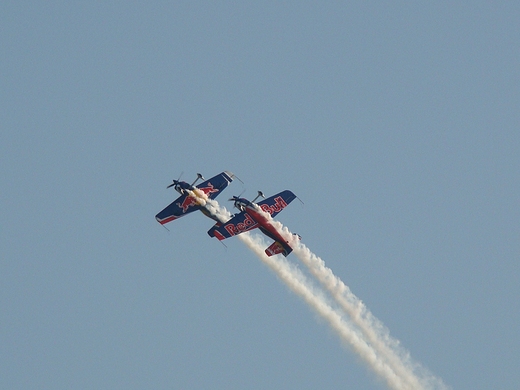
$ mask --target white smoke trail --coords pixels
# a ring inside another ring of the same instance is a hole
[[[266,256],[264,250],[265,244],[257,238],[245,233],[238,236],[270,269],[274,271],[283,282],[294,292],[301,297],[337,332],[341,339],[351,347],[369,366],[376,373],[393,389],[405,390],[447,388],[440,379],[435,378],[419,365],[411,361],[410,354],[399,347],[399,342],[391,337],[387,329],[350,290],[325,264],[322,260],[301,243],[280,223],[271,219],[272,225],[291,242],[295,255],[307,266],[311,273],[326,289],[341,307],[350,317],[353,324],[358,328],[359,332],[348,323],[343,320],[342,313],[330,306],[326,298],[312,287],[301,272],[280,256],[276,258]],[[223,222],[229,220],[231,214],[214,200],[208,200],[206,207]]]
[[[237,237],[243,242],[259,257],[261,261],[265,264],[295,293],[299,296],[324,319],[328,322],[331,327],[340,337],[344,342],[354,350],[362,360],[366,362],[373,371],[386,382],[389,387],[396,390],[407,389],[414,389],[408,386],[377,353],[371,345],[367,344],[356,330],[343,320],[341,313],[331,307],[327,302],[325,297],[310,286],[304,275],[297,269],[293,267],[283,258],[268,257],[264,252],[265,244],[257,238],[247,233],[242,233]]]
[[[414,389],[427,388],[423,382],[414,372],[415,364],[411,362],[410,355],[399,347],[399,342],[391,337],[385,326],[376,318],[372,314],[366,307],[360,299],[356,297],[344,283],[330,269],[326,267],[322,259],[318,257],[308,249],[305,245],[298,243],[294,250],[294,254],[308,267],[310,271],[329,292],[342,308],[350,317],[352,321],[361,331],[368,341],[379,354],[383,357],[399,376]]]
[[[435,377],[419,364],[413,361],[409,353],[401,347],[399,341],[391,337],[388,330],[368,309],[364,304],[344,283],[330,268],[326,267],[325,262],[298,240],[279,222],[271,219],[271,222],[283,236],[287,238],[293,248],[293,252],[312,274],[332,296],[339,305],[350,317],[352,321],[360,330],[367,341],[404,381],[410,389],[447,389],[446,385],[440,379]]]
[[[243,242],[294,292],[301,297],[323,318],[327,321],[332,328],[337,332],[341,339],[355,351],[370,367],[374,372],[384,379],[389,386],[394,389],[413,389],[413,387],[408,386],[376,352],[373,347],[364,340],[356,330],[343,320],[341,313],[331,307],[324,296],[310,286],[304,275],[296,268],[291,266],[285,259],[268,257],[264,251],[266,244],[257,238],[247,233],[243,233],[237,237]],[[209,210],[223,222],[228,220],[231,215],[226,209],[218,205],[216,201],[208,200],[206,206]]]

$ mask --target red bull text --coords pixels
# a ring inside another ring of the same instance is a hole
[[[265,212],[267,212],[272,215],[274,213],[279,213],[283,208],[287,207],[287,204],[281,196],[278,197],[274,199],[275,203],[274,205],[270,205],[264,204],[261,205],[261,209]]]

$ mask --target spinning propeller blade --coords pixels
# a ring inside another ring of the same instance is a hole
[[[167,186],[166,188],[168,188],[172,187],[176,185],[180,182],[180,178],[182,177],[183,173],[184,172],[182,172],[177,180],[173,179],[173,183]]]

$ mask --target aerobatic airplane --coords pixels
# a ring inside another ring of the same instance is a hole
[[[235,215],[228,221],[222,224],[218,223],[207,232],[211,237],[215,237],[220,241],[238,234],[258,228],[267,236],[275,240],[264,252],[269,256],[280,254],[287,256],[292,250],[288,241],[281,235],[271,223],[270,218],[275,216],[285,208],[292,201],[296,198],[295,194],[288,190],[285,190],[258,203],[254,203],[259,196],[264,196],[259,190],[257,197],[252,202],[246,199],[235,196],[229,200],[234,202],[234,204],[241,212]]]
[[[218,218],[206,206],[206,199],[213,199],[217,197],[224,188],[226,188],[235,176],[231,172],[225,171],[195,186],[196,181],[204,179],[199,172],[195,181],[191,184],[183,181],[175,180],[167,188],[172,187],[182,195],[156,215],[156,220],[163,225],[178,218],[197,210],[201,211],[207,216],[220,223]]]

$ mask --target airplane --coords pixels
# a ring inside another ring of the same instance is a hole
[[[220,222],[219,218],[210,211],[206,206],[206,199],[215,199],[220,193],[235,177],[233,173],[225,171],[195,186],[198,180],[206,180],[199,172],[193,184],[178,180],[173,180],[173,183],[167,186],[167,188],[172,187],[182,195],[174,201],[156,215],[156,220],[163,225],[190,213],[197,210],[201,211],[208,217]]]
[[[234,196],[229,200],[234,202],[234,206],[242,212],[234,215],[228,222],[214,225],[208,232],[209,237],[215,237],[220,241],[238,234],[257,228],[267,236],[275,240],[265,251],[268,257],[278,254],[282,254],[287,257],[293,250],[290,246],[288,241],[281,235],[271,223],[270,219],[275,216],[285,208],[292,201],[297,198],[295,194],[288,190],[285,190],[266,199],[258,203],[254,203],[259,196],[265,197],[260,190],[253,201]]]

